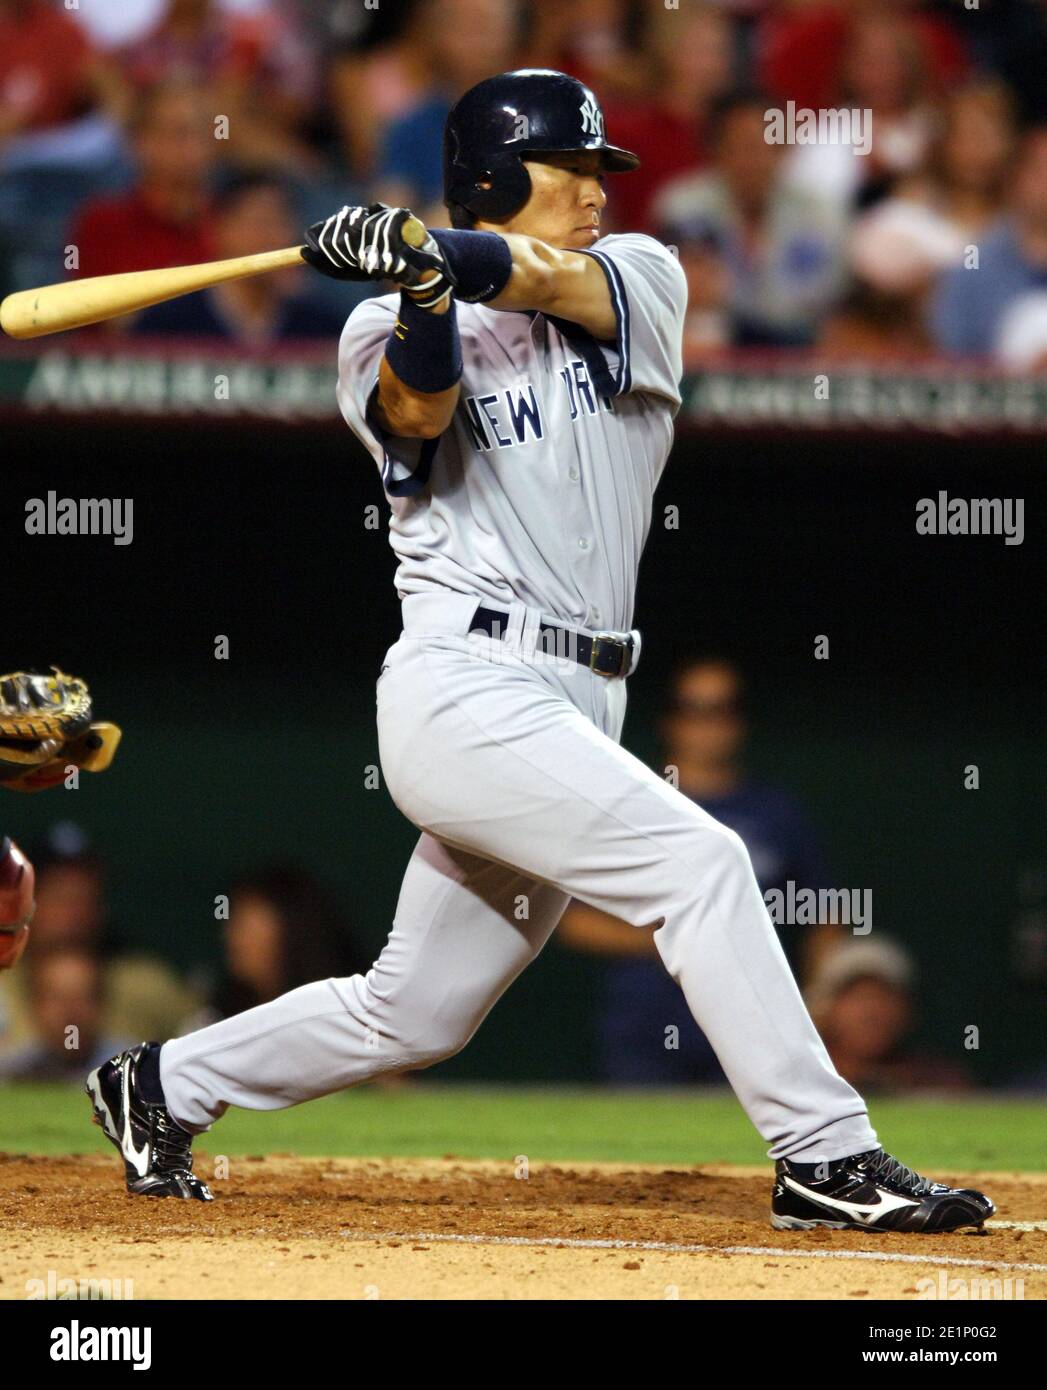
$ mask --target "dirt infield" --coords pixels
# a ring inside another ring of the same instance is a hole
[[[230,1159],[228,1176],[214,1181],[217,1200],[211,1205],[129,1198],[114,1158],[93,1157],[38,1158],[0,1154],[0,1178],[6,1198],[0,1218],[0,1299],[71,1295],[69,1281],[101,1281],[82,1290],[150,1298],[428,1299],[636,1298],[640,1299],[1010,1297],[1047,1297],[1047,1174],[964,1175],[993,1194],[999,1210],[989,1233],[936,1237],[774,1232],[767,1223],[769,1169],[533,1165],[527,1178],[515,1177],[513,1165],[446,1160],[325,1160],[272,1157]],[[197,1169],[209,1179],[216,1170],[213,1157],[201,1153]]]

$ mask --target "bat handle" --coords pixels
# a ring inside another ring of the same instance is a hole
[[[424,243],[429,235],[428,230],[419,219],[411,215],[405,221],[401,229],[401,235],[406,243],[416,249],[420,248]]]

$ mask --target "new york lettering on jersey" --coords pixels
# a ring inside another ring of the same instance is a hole
[[[637,569],[651,519],[653,494],[667,458],[679,402],[680,342],[687,287],[678,262],[658,241],[638,234],[606,236],[590,250],[607,277],[616,316],[615,342],[599,343],[578,326],[538,312],[501,312],[482,304],[457,304],[463,363],[460,400],[451,425],[438,440],[401,439],[383,433],[371,410],[381,356],[395,316],[396,296],[383,296],[358,306],[346,325],[340,345],[338,398],[344,417],[378,464],[391,509],[390,540],[399,562],[395,581],[400,595],[441,587],[503,603],[517,599],[567,621],[630,629]]]
[[[509,387],[499,392],[464,396],[461,403],[474,447],[481,452],[489,452],[494,448],[508,448],[524,444],[529,439],[539,442],[546,438],[546,426],[533,384],[529,382],[523,385]],[[597,395],[583,360],[577,357],[557,373],[568,396],[571,422],[584,415],[593,416],[600,408],[609,412],[614,409],[609,398]]]

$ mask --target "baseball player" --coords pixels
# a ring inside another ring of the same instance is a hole
[[[927,1181],[881,1149],[860,1096],[835,1072],[792,979],[742,841],[620,747],[628,678],[640,658],[640,634],[632,628],[636,575],[679,404],[685,277],[668,249],[644,235],[601,235],[605,175],[635,169],[636,156],[607,142],[601,108],[589,88],[559,72],[526,69],[487,79],[464,95],[447,117],[444,192],[453,228],[407,238],[408,209],[346,207],[309,230],[306,260],[334,278],[393,280],[398,291],[361,304],[340,338],[338,398],[344,418],[378,465],[388,502],[404,631],[386,654],[376,686],[380,758],[391,797],[422,833],[407,867],[388,943],[367,975],[320,981],[183,1038],[133,1047],[88,1076],[95,1117],[121,1153],[130,1192],[209,1200],[207,1185],[192,1171],[190,1144],[232,1105],[272,1110],[449,1057],[468,1041],[497,999],[545,945],[572,896],[654,933],[659,952],[776,1163],[772,1224],[933,1231],[980,1226],[995,1208],[984,1195]]]

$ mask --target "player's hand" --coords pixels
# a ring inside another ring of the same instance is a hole
[[[28,941],[29,929],[28,920],[32,914],[35,882],[33,867],[11,839],[5,836],[0,841],[0,971],[13,967],[23,954]]]
[[[390,208],[376,201],[367,208],[347,205],[331,216],[314,224],[306,231],[302,257],[309,265],[332,278],[344,280],[392,280],[415,292],[424,308],[448,296],[455,283],[438,244],[429,233],[420,247],[411,246],[403,236],[404,225],[413,215],[408,208]]]

